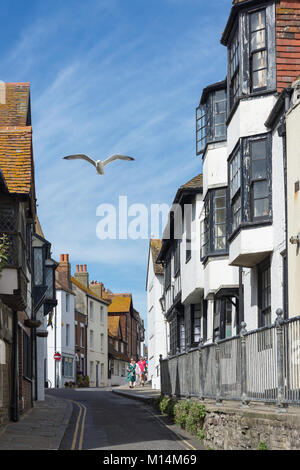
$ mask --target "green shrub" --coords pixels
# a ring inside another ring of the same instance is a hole
[[[169,417],[173,419],[174,417],[174,409],[176,402],[176,401],[171,398],[167,397],[162,397],[160,401],[160,403],[159,408],[162,413],[169,416]]]
[[[258,450],[268,450],[268,448],[266,442],[260,442],[259,447],[258,445]]]
[[[190,432],[196,436],[197,432],[203,428],[203,424],[206,413],[205,405],[202,404],[197,402],[191,402],[191,403],[188,415],[186,419],[186,430]]]
[[[203,429],[199,429],[197,433],[197,435],[198,439],[203,440],[205,439],[205,435]]]
[[[190,401],[187,401],[183,400],[185,401],[180,401],[175,405],[174,412],[174,418],[175,424],[181,426],[184,430],[186,426],[186,420],[190,409],[191,403]]]

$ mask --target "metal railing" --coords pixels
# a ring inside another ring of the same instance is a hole
[[[257,401],[277,403],[281,410],[288,404],[300,404],[300,316],[287,320],[282,320],[282,309],[277,309],[277,317],[273,325],[248,332],[246,330],[246,324],[242,322],[240,335],[223,340],[217,340],[213,343],[205,345],[200,340],[199,347],[184,353],[177,352],[175,356],[164,359],[160,356],[161,372],[161,392],[165,395],[181,397],[194,397],[215,399],[219,404],[224,400],[241,400],[245,406],[251,401]]]

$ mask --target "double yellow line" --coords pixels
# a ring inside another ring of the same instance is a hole
[[[83,438],[84,434],[85,422],[86,417],[87,409],[84,405],[78,402],[71,400],[70,401],[77,405],[78,409],[79,407],[79,412],[76,423],[72,442],[71,450],[78,450],[82,450]],[[78,440],[78,444],[77,449],[76,448],[77,442]]]

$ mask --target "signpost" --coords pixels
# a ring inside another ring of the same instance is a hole
[[[58,352],[57,351],[54,355],[55,362],[56,361],[60,361],[61,359],[61,354]]]

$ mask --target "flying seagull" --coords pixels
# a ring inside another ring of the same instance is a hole
[[[103,161],[99,160],[95,161],[86,155],[82,154],[74,154],[76,155],[71,155],[63,157],[65,159],[69,160],[82,159],[87,161],[97,168],[96,169],[96,170],[98,174],[103,175],[104,173],[104,166],[105,166],[111,162],[118,159],[123,160],[131,161],[135,159],[133,157],[116,154],[113,155]]]

